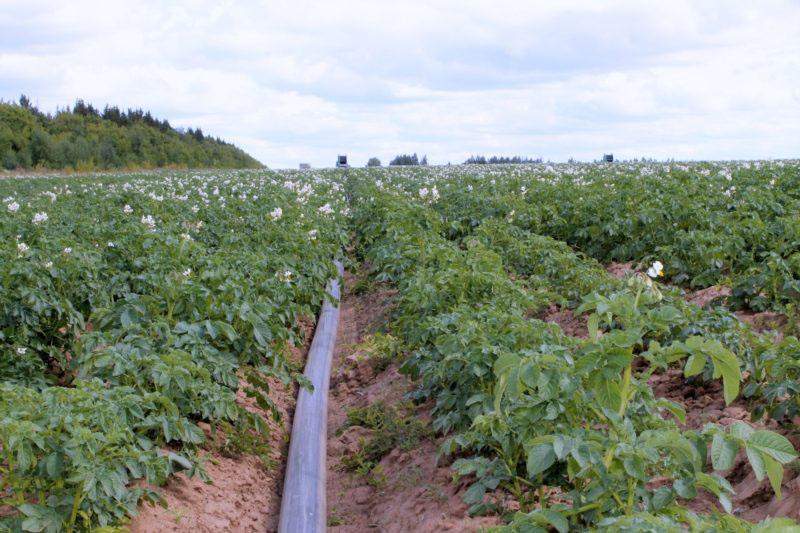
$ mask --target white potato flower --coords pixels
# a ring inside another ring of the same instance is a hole
[[[659,261],[655,261],[647,271],[647,275],[652,278],[662,277],[664,276],[663,269],[663,264]]]
[[[273,221],[275,221],[279,220],[282,216],[282,209],[279,207],[277,207],[271,211],[270,215]]]
[[[133,209],[130,205],[126,204],[123,209],[123,211],[125,214],[129,214],[133,213]]]
[[[9,212],[16,212],[18,211],[20,206],[16,201],[13,201],[7,204],[7,208]]]
[[[141,219],[141,223],[151,228],[154,228],[156,224],[154,217],[151,215],[143,215]]]
[[[48,216],[46,212],[39,212],[34,214],[32,221],[35,224],[37,224],[48,221]]]

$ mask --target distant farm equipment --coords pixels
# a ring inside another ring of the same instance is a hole
[[[338,155],[337,158],[336,167],[339,168],[349,168],[350,166],[347,159],[347,155]]]

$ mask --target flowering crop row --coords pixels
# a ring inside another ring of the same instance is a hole
[[[655,396],[647,380],[652,373],[680,363],[686,375],[721,380],[726,404],[740,395],[744,369],[752,376],[765,351],[780,352],[785,360],[798,357],[796,338],[777,346],[754,334],[723,309],[703,310],[683,302],[680,291],[664,288],[654,279],[671,264],[651,264],[650,275],[636,274],[617,281],[592,259],[576,253],[563,242],[532,232],[528,217],[536,210],[558,209],[544,188],[527,197],[534,185],[520,185],[519,166],[502,169],[351,171],[349,187],[359,255],[370,263],[375,278],[397,284],[400,290],[395,327],[408,355],[402,370],[420,381],[417,397],[435,399],[434,428],[450,435],[443,449],[463,456],[454,465],[457,474],[476,476],[465,496],[476,513],[492,508],[484,493],[500,487],[512,494],[521,506],[511,525],[514,531],[595,527],[610,530],[708,530],[747,531],[753,527],[730,514],[733,488],[721,473],[731,468],[738,451],[743,449],[758,479],[768,478],[774,491],[780,495],[784,467],[798,456],[786,437],[739,422],[726,427],[711,423],[698,430],[685,430],[672,420],[685,417],[682,405]],[[529,317],[554,302],[588,315],[589,339],[565,336],[557,326]],[[702,490],[715,494],[726,513],[696,513],[684,504]],[[771,522],[761,526],[779,528],[787,524]]]
[[[0,505],[15,510],[0,517],[0,528],[46,531],[74,530],[119,523],[134,511],[141,498],[158,500],[158,495],[133,480],[161,483],[174,471],[188,468],[192,474],[205,475],[195,452],[205,437],[196,422],[225,423],[244,430],[266,431],[266,424],[234,402],[237,389],[244,388],[267,409],[271,404],[265,382],[242,365],[288,381],[297,370],[284,356],[285,343],[302,341],[298,317],[315,315],[323,300],[325,282],[337,273],[331,261],[344,243],[343,218],[344,198],[339,185],[315,174],[295,178],[259,171],[217,174],[159,173],[148,175],[114,175],[86,178],[42,178],[10,179],[0,183],[0,284]]]
[[[662,261],[667,280],[693,289],[723,283],[732,287],[732,304],[757,310],[783,307],[800,299],[800,177],[800,161],[758,162],[584,165],[481,165],[373,171],[372,177],[385,186],[403,189],[409,197],[433,201],[427,191],[436,190],[435,209],[444,217],[450,237],[464,236],[488,218],[506,218],[515,225],[536,234],[550,236],[567,243],[604,263],[614,261]]]

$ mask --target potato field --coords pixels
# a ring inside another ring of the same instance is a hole
[[[135,516],[166,501],[163,493],[184,478],[213,483],[208,467],[221,452],[233,457],[263,455],[279,444],[269,440],[270,424],[291,425],[275,404],[276,386],[306,386],[302,358],[290,354],[308,344],[338,258],[345,262],[343,307],[360,301],[366,317],[349,338],[340,331],[332,385],[335,406],[347,420],[329,417],[329,445],[342,459],[328,458],[329,477],[346,475],[342,491],[328,494],[328,526],[333,530],[443,530],[443,522],[403,522],[386,511],[390,495],[424,486],[402,465],[404,456],[447,469],[439,491],[456,496],[463,510],[419,496],[423,509],[456,517],[452,529],[508,531],[791,531],[800,516],[800,432],[800,161],[481,165],[286,171],[167,171],[69,176],[16,176],[0,182],[0,531],[138,530]],[[408,385],[390,398],[380,396],[387,375]],[[282,474],[281,447],[260,467]],[[360,427],[360,439],[334,441]],[[252,530],[230,517],[230,530]],[[363,503],[346,493],[362,486]]]

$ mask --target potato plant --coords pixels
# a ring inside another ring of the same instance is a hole
[[[404,191],[408,197],[421,201],[420,192],[436,189],[438,200],[431,205],[441,216],[447,238],[461,239],[492,219],[501,219],[534,234],[558,239],[603,263],[632,261],[648,264],[654,260],[662,260],[668,281],[690,288],[700,288],[722,283],[732,287],[731,303],[741,308],[780,310],[800,297],[800,223],[796,214],[800,209],[800,161],[758,161],[754,162],[697,163],[485,165],[478,165],[390,170],[369,170],[369,176],[384,186]],[[424,201],[431,202],[431,194],[426,194]]]
[[[641,273],[617,281],[595,263],[553,239],[535,234],[518,222],[524,207],[516,197],[496,195],[501,178],[482,176],[482,183],[463,176],[426,176],[424,171],[403,171],[379,175],[370,171],[349,178],[359,257],[369,263],[375,278],[394,283],[401,289],[393,333],[404,341],[407,354],[402,370],[420,381],[414,397],[434,399],[433,428],[448,435],[442,451],[460,454],[454,465],[456,476],[474,476],[465,497],[475,513],[497,509],[484,496],[498,487],[512,494],[521,506],[509,525],[513,531],[584,528],[643,530],[747,530],[752,526],[726,513],[698,514],[682,504],[703,490],[716,496],[722,509],[731,514],[732,487],[723,475],[741,448],[758,479],[767,479],[779,498],[784,466],[796,460],[797,454],[785,436],[739,423],[726,427],[712,423],[699,430],[686,430],[677,424],[685,417],[682,405],[655,397],[647,379],[652,372],[680,364],[686,376],[721,381],[726,404],[739,397],[744,369],[754,366],[768,341],[750,332],[728,313],[685,304],[679,293]],[[565,336],[558,327],[531,317],[551,303],[575,307],[575,312],[588,314],[589,339]],[[762,528],[781,527],[783,523],[763,523]]]
[[[466,497],[474,513],[498,510],[486,494],[501,488],[519,501],[519,512],[507,517],[509,530],[779,530],[789,526],[781,520],[749,525],[730,514],[732,488],[724,475],[741,451],[755,475],[779,496],[785,466],[796,461],[796,452],[785,436],[741,423],[684,429],[682,405],[655,396],[647,380],[655,372],[679,366],[688,379],[719,382],[726,404],[745,397],[754,414],[782,422],[800,414],[797,339],[787,334],[780,342],[752,330],[725,307],[686,304],[682,289],[728,286],[727,307],[793,313],[800,294],[800,164],[796,161],[585,165],[487,165],[323,171],[160,172],[79,177],[25,177],[0,181],[0,484],[1,530],[74,531],[124,524],[142,501],[161,501],[153,488],[179,470],[206,478],[198,453],[206,438],[198,422],[242,435],[268,431],[264,422],[235,403],[240,388],[266,410],[276,413],[265,376],[303,381],[283,348],[303,340],[298,319],[315,315],[325,297],[324,283],[336,273],[331,260],[348,244],[371,268],[372,280],[391,283],[400,290],[392,331],[404,353],[402,371],[419,381],[413,398],[434,400],[433,429],[447,437],[442,451],[457,454],[454,474],[473,480]],[[588,338],[576,338],[537,318],[553,305],[587,318]],[[723,512],[696,513],[685,504],[701,491],[715,495]],[[631,263],[632,272],[617,279],[602,266],[611,261]]]
[[[217,174],[164,173],[83,177],[7,179],[1,183],[0,235],[0,384],[0,505],[15,510],[0,517],[0,527],[28,531],[73,531],[123,523],[143,498],[159,502],[157,492],[132,483],[139,478],[157,486],[176,470],[206,476],[196,454],[206,437],[196,423],[266,432],[266,423],[237,405],[234,395],[242,387],[268,411],[272,406],[264,374],[290,381],[298,368],[284,356],[287,342],[302,342],[299,317],[314,317],[325,296],[324,283],[336,273],[332,261],[345,241],[343,221],[344,200],[340,185],[323,176],[236,171]]]

